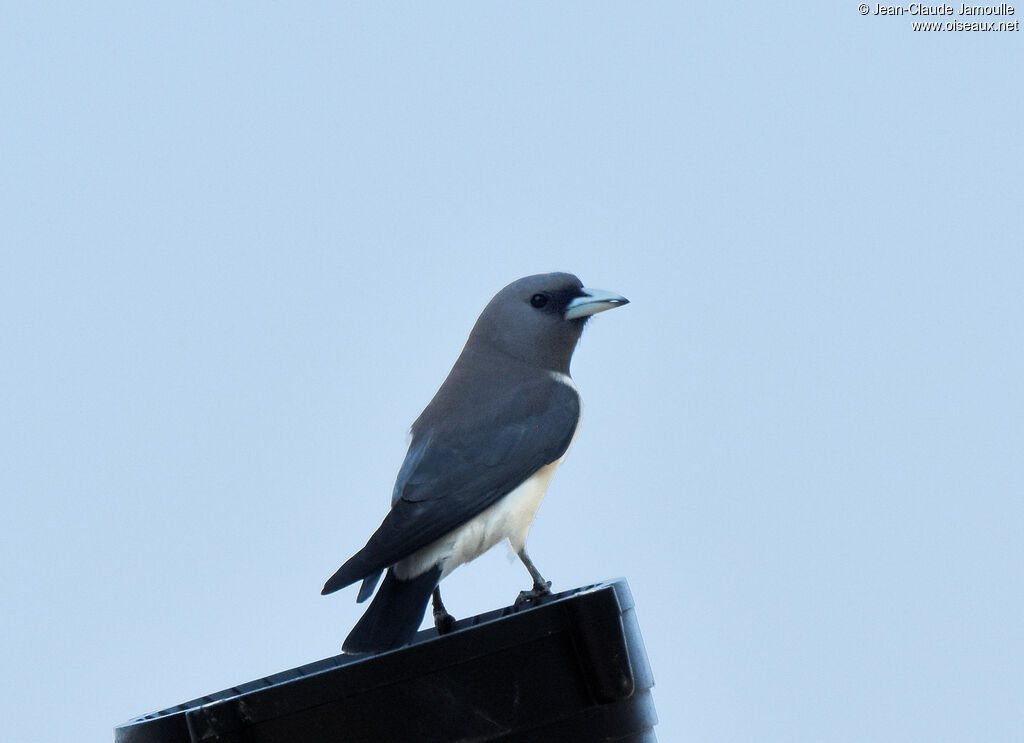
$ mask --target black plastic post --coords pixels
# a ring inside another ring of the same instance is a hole
[[[522,609],[510,607],[455,622],[451,633],[439,637],[434,629],[420,631],[410,646],[371,656],[338,655],[128,721],[115,729],[115,743],[311,743],[462,742],[614,741],[652,743],[657,719],[650,691],[654,683],[626,580],[620,579],[545,597]]]

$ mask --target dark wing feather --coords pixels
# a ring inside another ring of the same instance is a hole
[[[515,396],[496,406],[485,408],[459,428],[435,430],[414,439],[398,477],[392,499],[392,509],[362,550],[347,561],[325,585],[323,593],[331,592],[392,565],[463,524],[503,497],[542,467],[560,458],[569,446],[579,420],[579,397],[574,389],[546,375],[543,379],[517,388]]]

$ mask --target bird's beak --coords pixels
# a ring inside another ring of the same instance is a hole
[[[614,293],[597,289],[581,288],[581,295],[572,300],[567,306],[563,317],[568,320],[587,317],[598,313],[630,303],[627,299]]]

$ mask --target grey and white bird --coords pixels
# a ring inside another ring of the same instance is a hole
[[[530,573],[534,587],[520,595],[521,600],[548,594],[550,585],[533,564],[525,548],[529,530],[554,473],[576,435],[580,419],[580,398],[570,374],[570,361],[587,319],[597,313],[629,303],[627,299],[611,292],[585,288],[577,277],[563,272],[528,276],[506,286],[485,307],[447,378],[411,427],[412,440],[394,486],[390,511],[364,547],[342,565],[324,585],[323,595],[362,580],[357,602],[371,597],[384,570],[388,572],[370,605],[344,642],[345,653],[375,653],[407,644],[418,629],[431,596],[434,600],[434,620],[441,632],[453,622],[442,603],[438,582],[460,565],[474,559],[506,539]]]

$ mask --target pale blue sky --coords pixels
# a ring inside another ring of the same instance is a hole
[[[385,513],[410,424],[441,382],[483,304],[508,281],[533,272],[563,270],[633,301],[589,325],[572,367],[585,404],[583,427],[542,508],[529,547],[558,590],[623,575],[630,580],[655,677],[661,741],[1004,741],[1024,739],[1024,407],[1021,33],[913,33],[909,18],[861,17],[854,2],[781,4],[575,3],[189,3],[5,4],[0,14],[0,349],[0,494],[2,498],[2,718],[10,741],[105,740],[121,720],[336,653],[359,612],[352,589],[324,599],[321,582],[364,541]],[[500,547],[447,580],[448,607],[460,617],[510,603],[527,578]]]

